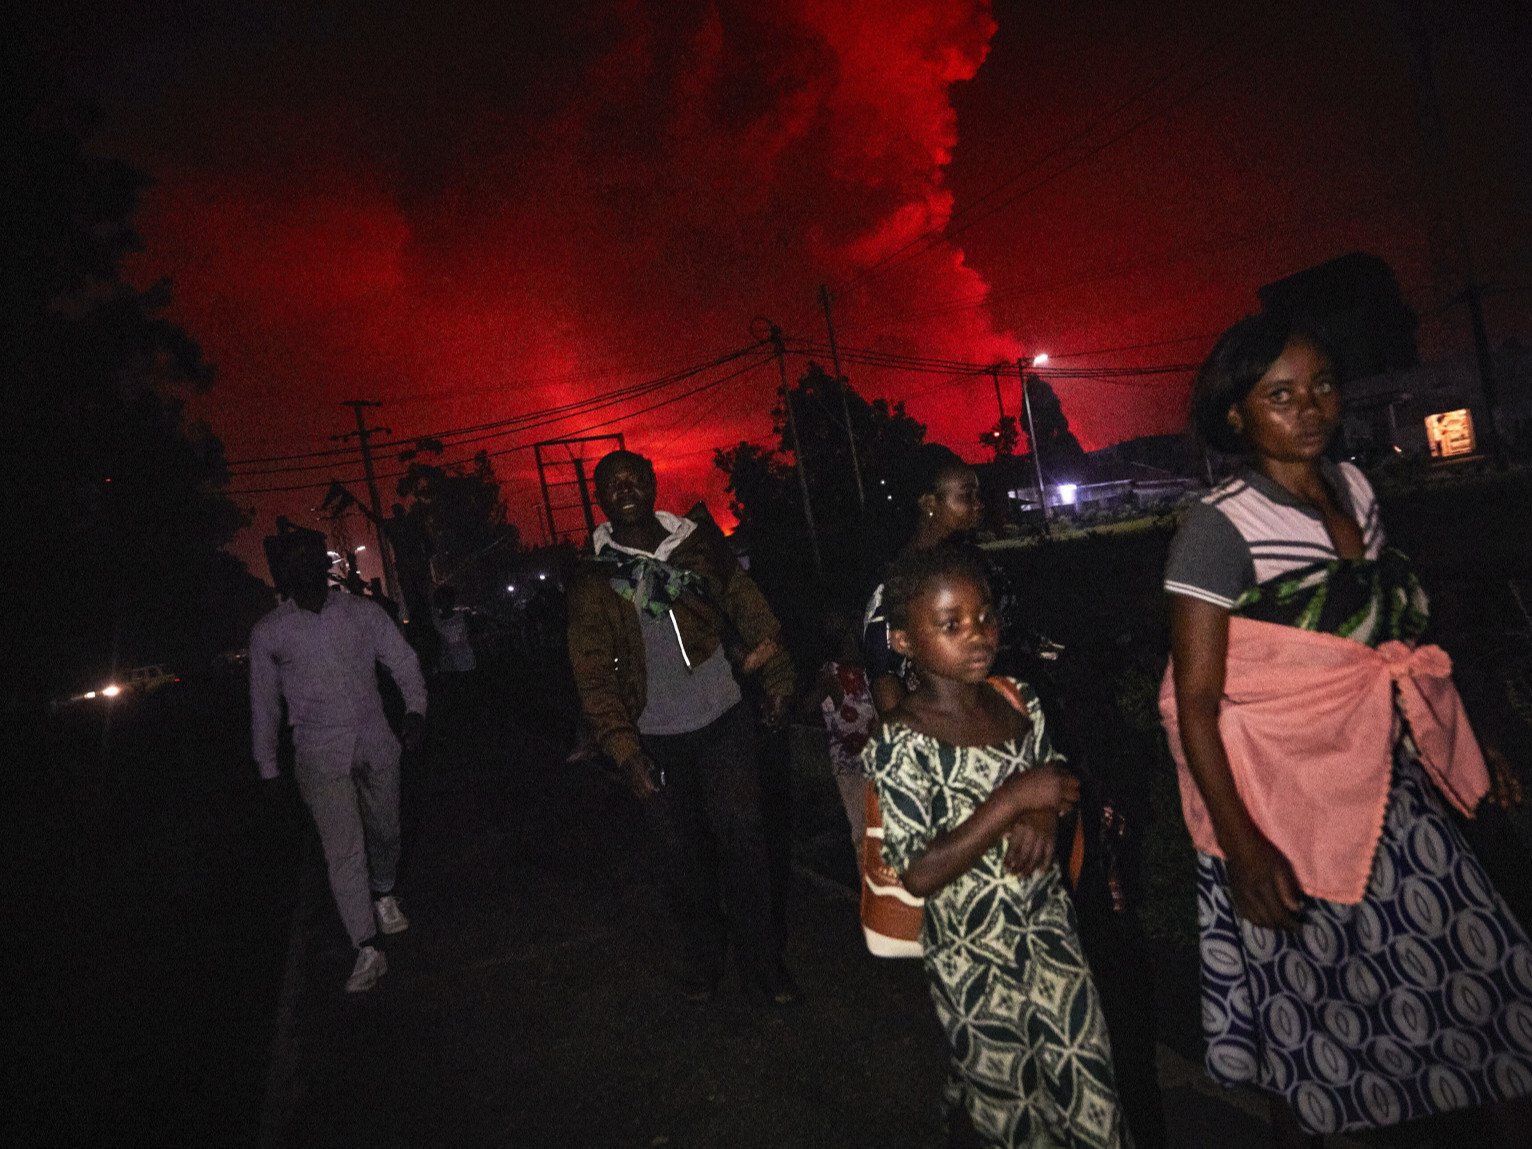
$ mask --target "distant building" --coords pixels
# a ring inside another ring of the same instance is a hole
[[[1482,452],[1488,419],[1475,356],[1469,351],[1439,360],[1351,381],[1345,385],[1344,443],[1347,452],[1364,459],[1375,459],[1394,451],[1410,456],[1448,457]],[[1496,427],[1507,448],[1522,455],[1532,449],[1532,351],[1511,340],[1492,356],[1497,395]]]
[[[1127,441],[1110,448],[1091,452],[1052,471],[1045,469],[1043,477],[1047,506],[1068,514],[1081,510],[1148,510],[1172,505],[1190,491],[1206,485],[1195,473],[1196,452],[1184,435],[1167,435]],[[1003,498],[1009,519],[1042,511],[1036,476],[1030,456],[1019,456],[976,467],[989,504],[995,505]],[[1159,466],[1139,460],[1136,456],[1152,457],[1167,465]]]

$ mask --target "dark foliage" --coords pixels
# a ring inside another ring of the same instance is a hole
[[[420,454],[440,455],[441,445],[423,440],[416,450],[400,457],[409,467],[396,486],[404,508],[403,517],[409,535],[429,541],[429,560],[434,570],[434,582],[453,584],[462,605],[476,605],[497,597],[495,591],[506,583],[505,575],[518,567],[519,536],[516,527],[508,521],[507,510],[488,454],[481,450],[469,464],[442,465],[420,460]]]
[[[211,384],[212,372],[192,338],[163,316],[171,296],[168,281],[137,291],[120,277],[121,260],[139,244],[130,219],[147,177],[126,164],[88,151],[90,116],[79,114],[44,123],[32,106],[12,103],[5,110],[11,146],[4,161],[3,295],[7,444],[0,470],[0,499],[10,528],[1,569],[11,599],[1,683],[11,704],[120,667],[156,660],[189,672],[221,649],[242,645],[250,623],[270,602],[269,591],[222,548],[247,520],[219,489],[226,479],[222,444],[205,426],[186,424],[181,396]]]
[[[815,362],[789,392],[802,442],[803,463],[829,588],[834,595],[857,605],[911,525],[895,497],[898,475],[924,440],[925,426],[906,414],[902,403],[864,399],[843,380],[836,380]],[[795,473],[793,443],[784,396],[780,395],[773,416],[777,447],[768,449],[746,442],[715,452],[715,465],[729,476],[730,506],[750,547],[753,573],[774,601],[790,612],[803,586],[817,582],[798,478]],[[859,504],[842,405],[843,386],[866,499],[865,513]]]
[[[1011,415],[1004,415],[999,417],[996,424],[979,436],[980,442],[992,452],[993,462],[1014,457],[1020,442],[1021,435],[1016,417]]]
[[[1083,448],[1071,431],[1060,401],[1049,383],[1034,373],[1026,376],[1026,391],[1030,400],[1032,426],[1036,434],[1036,447],[1045,472],[1051,473],[1055,468],[1082,460],[1085,454]]]

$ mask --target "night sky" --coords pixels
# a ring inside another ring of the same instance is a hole
[[[130,266],[135,281],[174,278],[177,317],[218,367],[217,384],[191,406],[226,442],[237,499],[258,512],[241,554],[279,511],[311,521],[320,490],[261,491],[360,475],[347,457],[247,462],[329,449],[351,419],[341,400],[383,399],[375,418],[401,439],[511,419],[655,379],[749,346],[754,317],[771,317],[797,339],[824,341],[817,285],[830,283],[843,346],[935,360],[986,362],[1047,350],[1055,367],[1101,371],[1199,361],[1222,326],[1254,308],[1257,286],[1354,249],[1384,256],[1418,314],[1427,358],[1467,348],[1461,249],[1429,171],[1450,172],[1479,278],[1501,289],[1488,300],[1491,341],[1532,338],[1532,78],[1526,16],[1509,3],[1425,4],[1448,152],[1436,170],[1418,127],[1410,38],[1392,0],[1288,4],[807,0],[701,3],[160,3],[50,7],[39,41],[62,91],[94,97],[107,113],[101,149],[127,157],[155,178],[137,218],[146,249]],[[726,504],[712,448],[769,436],[776,366],[751,356],[595,412],[447,437],[447,460],[491,450],[516,522],[539,542],[533,439],[615,429],[659,462],[662,505]],[[1072,425],[1087,448],[1182,427],[1190,375],[1055,380]],[[996,418],[989,378],[850,366],[846,373],[863,394],[903,398],[936,438],[979,460],[978,434]]]

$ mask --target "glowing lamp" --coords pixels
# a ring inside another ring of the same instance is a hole
[[[1077,484],[1069,483],[1066,483],[1057,485],[1057,490],[1060,502],[1066,505],[1074,505],[1076,500]]]
[[[1045,352],[1040,352],[1034,356],[1032,361],[1034,366],[1044,366],[1048,361],[1050,356]]]
[[[546,574],[540,571],[537,576],[540,581],[546,580]]]
[[[104,687],[100,693],[106,697],[115,697],[121,693],[121,688],[115,684]]]
[[[85,693],[83,696],[86,699],[93,699],[97,697],[97,692],[93,690]]]

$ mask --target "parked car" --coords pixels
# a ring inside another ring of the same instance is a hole
[[[145,695],[152,693],[179,680],[177,676],[160,664],[150,664],[129,670],[123,688]]]

